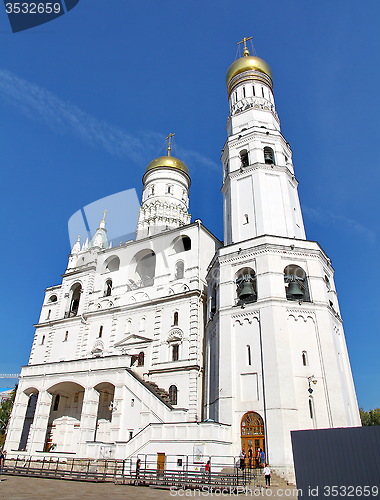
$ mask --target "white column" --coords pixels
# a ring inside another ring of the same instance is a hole
[[[126,393],[126,389],[124,385],[115,386],[113,403],[113,407],[111,425],[110,441],[114,442],[118,440],[127,440],[126,435],[122,436],[121,433],[121,426],[123,410],[123,402],[127,400]]]
[[[38,397],[34,419],[30,429],[28,444],[28,452],[33,453],[37,451],[44,451],[46,436],[52,401],[52,396],[47,390],[41,390]]]
[[[18,450],[24,424],[29,397],[21,390],[17,392],[17,393],[13,407],[10,421],[7,434],[6,441],[4,448],[9,452],[12,450]]]
[[[82,407],[81,420],[80,426],[79,449],[79,456],[86,456],[86,441],[94,441],[95,434],[97,422],[97,418],[99,401],[99,393],[95,388],[89,387],[85,389]]]

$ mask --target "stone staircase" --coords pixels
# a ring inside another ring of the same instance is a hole
[[[144,381],[144,382],[152,391],[153,392],[164,401],[170,405],[171,401],[169,393],[164,389],[159,387],[155,382],[149,381]]]

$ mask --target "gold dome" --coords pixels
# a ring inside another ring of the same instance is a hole
[[[227,87],[234,76],[249,70],[258,71],[267,75],[272,80],[272,73],[270,68],[268,64],[262,59],[258,57],[254,56],[250,56],[247,50],[247,55],[243,56],[232,63],[227,72],[226,79]]]
[[[156,168],[164,167],[176,169],[181,171],[188,175],[189,173],[187,166],[180,160],[175,157],[171,156],[162,156],[157,158],[150,162],[146,169],[146,173]]]

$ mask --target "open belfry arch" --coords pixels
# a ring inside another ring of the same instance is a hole
[[[224,242],[220,242],[199,220],[192,222],[189,210],[190,173],[186,163],[172,155],[172,133],[167,136],[167,155],[151,160],[143,176],[142,201],[136,228],[136,239],[112,248],[107,237],[106,210],[91,241],[74,243],[61,284],[47,288],[28,363],[22,370],[6,443],[7,452],[28,455],[127,458],[142,454],[155,454],[160,468],[164,468],[166,455],[191,455],[201,449],[205,456],[238,456],[240,449],[261,448],[272,465],[291,479],[293,470],[290,430],[361,425],[330,260],[318,243],[306,239],[290,145],[283,136],[275,103],[271,68],[263,59],[251,54],[245,37],[240,44],[243,53],[228,69],[226,82],[229,106],[226,142],[222,151],[222,191],[224,199]]]

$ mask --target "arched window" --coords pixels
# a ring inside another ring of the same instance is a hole
[[[238,305],[242,305],[248,303],[257,302],[257,287],[256,276],[254,270],[250,268],[241,268],[235,275],[235,282],[237,287],[236,289],[238,301]]]
[[[179,313],[176,310],[173,315],[173,326],[178,326]]]
[[[177,401],[178,391],[177,387],[175,385],[171,385],[169,388],[169,392],[170,402],[171,405],[177,405]]]
[[[79,283],[74,285],[73,285],[70,292],[71,296],[69,312],[68,312],[67,316],[70,317],[76,316],[78,313],[80,299],[82,291],[82,287]]]
[[[139,331],[145,331],[146,318],[144,317],[143,316],[140,320],[139,325]]]
[[[249,222],[249,218],[248,214],[244,214],[244,220],[243,224],[248,224]]]
[[[143,250],[137,254],[134,259],[136,263],[135,272],[133,276],[133,280],[131,280],[135,286],[141,287],[150,286],[154,284],[155,273],[156,263],[156,257],[155,253],[151,250]],[[139,281],[139,283],[135,283],[135,280]]]
[[[303,366],[308,366],[308,360],[307,353],[306,351],[302,351],[302,362]]]
[[[155,187],[153,184],[150,188],[150,195],[154,195],[155,193]]]
[[[131,318],[128,318],[126,322],[126,332],[127,334],[131,332],[132,321]]]
[[[210,319],[213,317],[216,311],[217,305],[217,290],[215,282],[212,286],[211,290],[210,303]]]
[[[138,360],[137,365],[138,366],[144,366],[144,352],[140,352],[138,355],[137,362]]]
[[[53,407],[53,411],[58,411],[60,399],[60,395],[58,394],[56,394],[54,398]]]
[[[239,154],[240,156],[241,162],[241,166],[244,167],[248,166],[249,164],[249,160],[248,153],[246,149],[242,149]]]
[[[120,265],[120,261],[119,257],[115,256],[111,256],[105,261],[104,266],[104,271],[113,272],[119,270]]]
[[[250,345],[247,345],[247,357],[248,365],[251,365],[252,364],[251,359],[251,349]]]
[[[274,153],[273,149],[270,147],[264,147],[264,162],[267,164],[275,164],[275,160]]]
[[[179,344],[172,344],[172,361],[178,361],[179,359]]]
[[[184,263],[183,261],[179,261],[176,263],[175,270],[175,278],[178,279],[182,279],[184,276]]]
[[[49,303],[53,303],[57,302],[57,295],[53,295],[49,297],[48,301]]]
[[[287,266],[284,270],[284,277],[286,296],[287,300],[303,301],[310,302],[310,296],[307,277],[305,271],[300,267],[296,265],[292,264]]]
[[[191,250],[191,239],[187,236],[183,236],[176,240],[176,241],[173,248],[175,253],[178,253]]]
[[[108,279],[105,284],[104,296],[111,296],[112,290],[112,280],[110,279]]]

